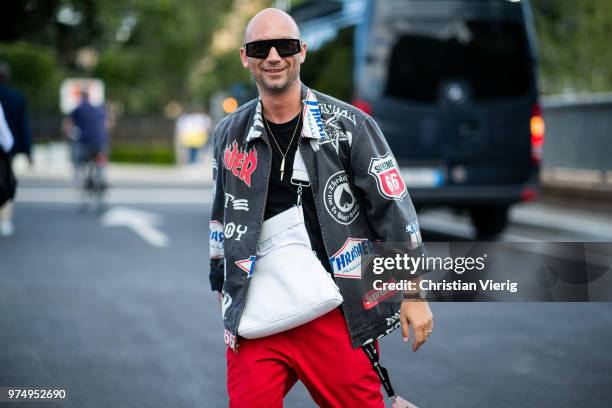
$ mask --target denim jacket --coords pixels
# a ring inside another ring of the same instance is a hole
[[[421,246],[420,234],[415,211],[395,159],[378,126],[370,116],[350,105],[302,85],[303,125],[298,147],[307,171],[314,198],[322,236],[335,281],[344,299],[342,309],[354,347],[362,346],[399,328],[399,301],[380,301],[380,294],[365,292],[361,283],[361,255],[370,242],[411,242]],[[263,122],[261,101],[255,98],[221,121],[214,131],[213,186],[213,203],[209,237],[210,249],[210,280],[212,289],[223,292],[222,313],[225,328],[224,341],[233,349],[237,348],[237,330],[244,307],[256,260],[256,248],[263,221],[272,160],[272,150]],[[270,293],[270,301],[274,301],[274,295]]]

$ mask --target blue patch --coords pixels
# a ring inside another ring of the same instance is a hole
[[[349,237],[344,244],[334,255],[330,257],[330,262],[334,276],[337,277],[352,278],[361,279],[361,265],[362,255],[369,252],[367,243],[367,239],[355,238]]]
[[[219,259],[224,257],[224,238],[223,225],[219,221],[211,220],[209,226],[210,226],[209,239],[209,243],[210,257],[213,259]]]
[[[318,106],[318,101],[313,101],[307,100],[304,102],[312,108],[307,109],[311,112],[317,126],[320,140],[321,141],[326,140],[326,135],[324,130],[324,126],[323,122],[321,118],[321,112]]]
[[[406,225],[406,232],[409,233],[411,243],[412,247],[414,247],[419,246],[422,242],[421,234],[418,225],[414,223],[411,223]]]

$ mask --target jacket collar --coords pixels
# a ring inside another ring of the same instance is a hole
[[[313,91],[302,83],[301,92],[301,97],[303,105],[302,117],[303,121],[301,136],[308,138],[322,140],[326,139],[326,135],[321,117],[321,113],[318,101]],[[265,132],[265,126],[263,122],[263,108],[261,98],[258,98],[257,102],[253,111],[247,132],[246,141],[247,143],[262,136]]]
[[[254,111],[254,113],[252,109],[251,117],[249,125],[247,129],[247,135],[245,141],[247,143],[257,138],[261,137],[265,130],[262,111],[263,111],[261,99],[260,97],[256,102]]]

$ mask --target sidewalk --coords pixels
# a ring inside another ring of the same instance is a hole
[[[599,203],[587,203],[577,200],[565,199],[544,196],[536,201],[517,204],[511,208],[510,217],[512,224],[560,231],[573,232],[592,235],[594,237],[598,237],[603,241],[608,241],[612,239],[612,206]]]
[[[140,164],[108,163],[107,174],[109,184],[116,186],[135,183],[150,184],[197,186],[210,186],[212,181],[212,170],[208,157],[203,157],[201,162],[193,165],[159,166]],[[73,169],[67,145],[59,143],[42,146],[35,146],[33,152],[34,166],[29,166],[24,156],[17,156],[12,166],[19,180],[56,181],[62,181],[73,180]]]

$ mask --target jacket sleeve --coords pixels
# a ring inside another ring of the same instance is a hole
[[[5,118],[4,112],[1,103],[0,106],[0,149],[3,149],[6,153],[10,153],[12,146],[13,148],[14,140],[13,135],[11,131]]]
[[[213,200],[211,216],[209,227],[210,278],[211,288],[214,291],[222,291],[224,279],[224,206],[225,204],[223,161],[222,134],[221,127],[218,125],[213,134],[213,152],[212,165],[213,181],[212,188]]]
[[[400,172],[399,166],[380,129],[369,115],[364,121],[351,146],[350,161],[350,167],[353,183],[363,198],[363,205],[370,226],[382,242],[407,244],[405,248],[423,250],[419,227],[415,210]]]
[[[32,138],[29,118],[26,101],[23,99],[20,109],[19,116],[20,116],[19,121],[21,129],[21,144],[20,149],[18,153],[22,153],[26,154],[28,158],[31,158]]]

